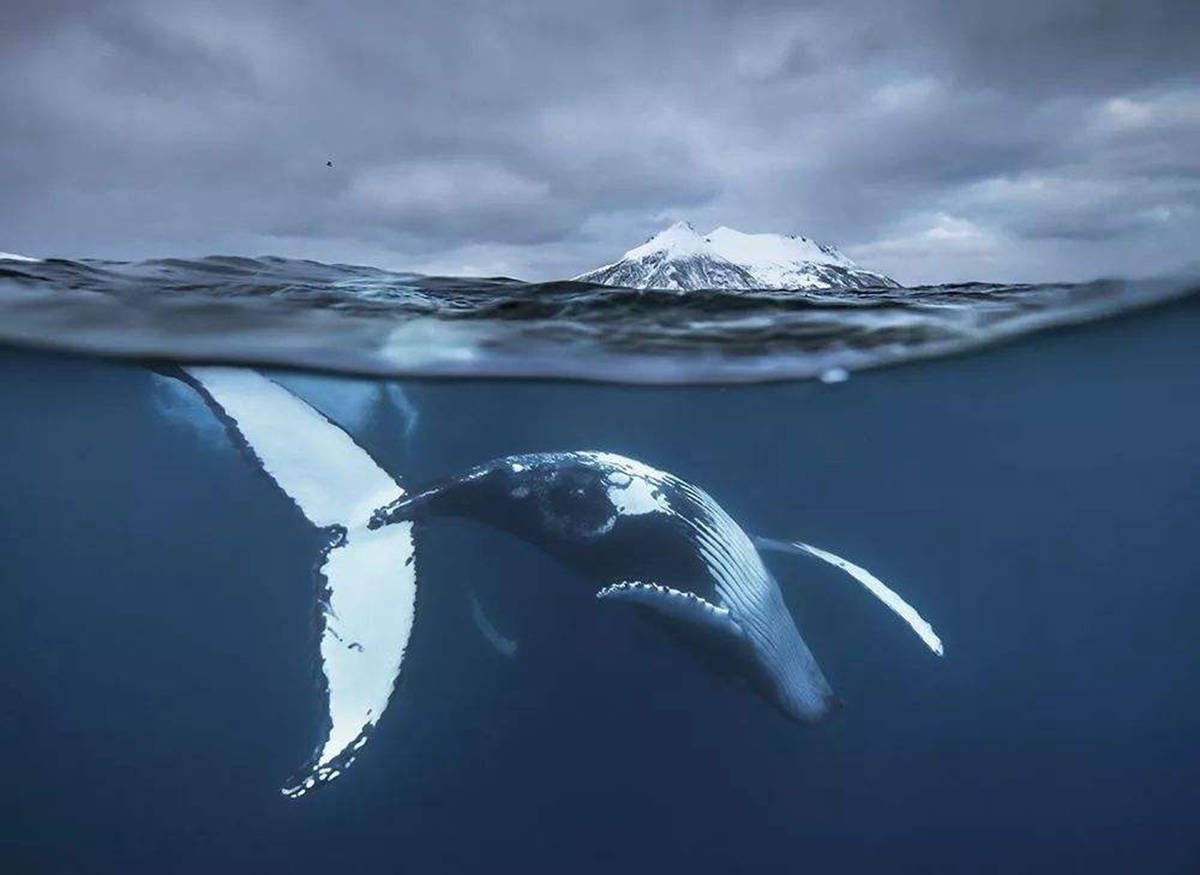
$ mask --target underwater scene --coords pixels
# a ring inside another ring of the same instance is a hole
[[[0,496],[5,775],[0,860],[4,872],[1063,872],[1196,872],[1200,784],[1198,496],[1200,492],[1200,285],[1190,279],[1053,285],[686,292],[441,278],[281,259],[208,258],[135,262],[0,260]]]

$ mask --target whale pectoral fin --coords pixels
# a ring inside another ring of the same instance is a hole
[[[792,554],[813,556],[840,569],[856,580],[910,626],[932,651],[940,657],[944,654],[942,642],[929,623],[910,605],[869,571],[832,553],[800,541],[790,542],[756,536],[753,541],[760,550],[768,550]]]
[[[656,584],[632,581],[623,581],[600,589],[596,594],[597,600],[631,603],[649,608],[669,619],[731,637],[740,638],[744,635],[742,629],[731,617],[728,609],[716,605],[695,594]]]

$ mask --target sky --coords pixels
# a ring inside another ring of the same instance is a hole
[[[835,243],[861,264],[910,284],[961,281],[1048,281],[1148,275],[1200,267],[1200,2],[846,0],[811,2],[466,2],[247,0],[240,2],[7,0],[0,36],[0,187],[0,250],[39,256],[130,258],[213,254],[272,254],[434,273],[553,279],[608,263],[671,222],[798,234]]]

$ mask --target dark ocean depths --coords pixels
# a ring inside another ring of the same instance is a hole
[[[1183,873],[1200,871],[1200,634],[1200,343],[1200,298],[1194,295],[1120,317],[1024,337],[974,353],[864,371],[839,384],[800,380],[748,385],[639,386],[545,380],[373,378],[272,371],[283,384],[335,420],[407,487],[506,453],[594,447],[635,457],[703,486],[751,533],[812,542],[868,567],[920,609],[946,643],[940,659],[841,571],[810,559],[767,557],[803,634],[847,706],[819,727],[795,725],[628,611],[601,610],[576,575],[532,547],[467,521],[432,520],[415,531],[419,561],[416,622],[398,687],[370,742],[344,776],[297,800],[278,790],[314,747],[322,718],[315,678],[314,566],[324,538],[247,458],[193,393],[149,366],[8,347],[0,353],[0,538],[3,794],[0,810],[0,872],[478,872]],[[517,650],[503,654],[472,619],[476,603]]]

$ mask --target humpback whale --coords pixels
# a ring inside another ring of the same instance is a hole
[[[339,427],[269,377],[245,368],[188,366],[180,375],[224,422],[232,437],[314,525],[329,531],[329,541],[318,570],[321,653],[329,718],[324,739],[299,777],[281,790],[294,798],[341,774],[354,760],[385,709],[402,662],[414,619],[417,580],[412,523],[436,517],[461,516],[500,529],[540,548],[566,565],[602,605],[624,605],[646,614],[721,661],[788,718],[804,723],[818,723],[841,704],[802,636],[758,547],[812,556],[844,570],[910,625],[935,654],[942,655],[942,643],[921,615],[871,573],[827,551],[798,541],[753,540],[707,492],[682,478],[632,458],[599,450],[529,453],[498,458],[408,493]],[[473,603],[474,620],[487,632],[480,605]]]
[[[497,459],[393,501],[373,514],[367,528],[438,516],[463,516],[506,531],[550,553],[576,571],[594,590],[598,602],[632,605],[703,639],[705,647],[724,653],[743,667],[746,678],[788,717],[815,723],[839,704],[823,674],[797,630],[776,583],[741,527],[703,490],[675,476],[628,457],[600,451],[572,451],[518,455]]]

